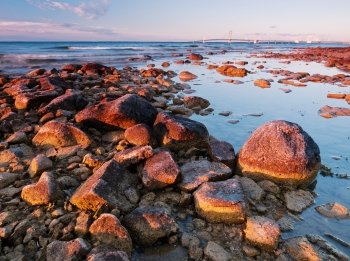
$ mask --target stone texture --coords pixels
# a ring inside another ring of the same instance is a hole
[[[130,237],[127,231],[121,224],[117,217],[111,214],[103,214],[91,224],[89,231],[91,235],[99,241],[105,244],[110,245],[115,247],[119,250],[124,251],[130,255],[132,250],[132,242]]]
[[[31,205],[47,205],[62,197],[62,193],[59,187],[54,178],[52,173],[48,172],[44,172],[37,183],[25,186],[22,190],[21,194],[21,198],[26,202]]]
[[[233,146],[229,143],[224,141],[220,141],[212,137],[210,137],[208,147],[208,152],[210,157],[212,161],[219,162],[220,162],[233,169],[235,165],[235,152]]]
[[[75,117],[76,121],[79,123],[89,124],[94,126],[117,127],[125,129],[133,126],[140,123],[144,123],[150,126],[152,126],[157,114],[157,110],[148,102],[144,99],[134,94],[127,94],[113,101],[109,102],[102,102],[96,105],[87,107],[83,110],[78,113]]]
[[[50,243],[47,247],[47,251],[46,258],[47,261],[54,261],[79,260],[83,260],[84,258],[88,253],[91,247],[88,242],[81,238],[76,238],[76,239],[69,241],[54,241]]]
[[[32,178],[33,177],[36,176],[40,174],[44,171],[49,169],[52,168],[53,164],[51,160],[44,155],[43,154],[39,154],[34,158],[33,158],[31,162],[29,167],[28,172]]]
[[[148,125],[142,123],[132,126],[125,130],[125,138],[130,144],[143,146],[146,145],[151,145],[151,146],[156,144],[156,140],[153,131]]]
[[[203,124],[189,119],[160,112],[157,117],[154,123],[154,129],[158,140],[160,144],[173,150],[189,149],[193,147],[200,148],[206,148],[208,143],[209,137],[208,132],[206,128]]]
[[[145,187],[149,189],[161,189],[167,186],[174,184],[177,180],[179,176],[180,172],[179,168],[173,158],[170,152],[166,151],[161,151],[156,153],[151,157],[146,160],[142,173],[142,181]]]
[[[199,215],[206,219],[207,221],[215,223],[220,223],[231,224],[240,223],[244,222],[245,214],[245,206],[243,190],[239,181],[235,179],[229,179],[229,180],[217,182],[209,182],[202,184],[199,188],[194,194],[194,199],[196,211]]]
[[[247,75],[248,73],[248,71],[246,69],[242,68],[238,68],[232,65],[222,65],[216,69],[219,73],[225,76],[236,77],[243,77]]]
[[[40,128],[38,132],[34,137],[32,141],[34,145],[39,146],[52,146],[56,148],[72,146],[79,145],[85,148],[89,147],[91,143],[91,139],[84,132],[77,128],[72,125],[56,121],[50,121],[45,124]]]
[[[122,151],[115,154],[114,159],[116,161],[120,164],[125,165],[136,164],[143,160],[144,160],[153,156],[153,150],[151,146],[135,146],[135,147],[128,149]]]
[[[137,185],[137,176],[130,173],[122,167],[114,160],[110,160],[104,164],[77,189],[70,199],[70,202],[74,205],[83,210],[88,210],[97,211],[103,206],[107,206],[111,208],[117,208],[123,211],[128,211],[132,209],[133,205],[126,197],[124,192],[129,188]]]
[[[298,190],[294,191],[289,191],[284,194],[286,205],[289,210],[296,212],[301,212],[308,207],[314,203],[314,198],[311,192],[303,190]]]
[[[123,221],[125,226],[130,233],[133,240],[138,244],[145,246],[149,246],[154,244],[157,240],[165,237],[169,237],[173,233],[177,232],[178,227],[174,219],[170,215],[168,211],[164,208],[147,206],[148,207],[138,207],[125,217]]]
[[[335,202],[331,202],[333,203],[329,203],[319,206],[316,207],[317,212],[318,212],[322,215],[331,218],[335,218],[339,219],[348,218],[349,216],[349,212],[347,208],[339,203]]]
[[[251,244],[262,248],[266,250],[271,251],[276,249],[278,245],[278,241],[281,233],[278,224],[274,221],[268,218],[260,216],[253,217],[247,217],[246,227],[244,231],[246,240]]]
[[[213,261],[228,261],[232,260],[231,257],[231,256],[223,247],[216,243],[212,241],[209,241],[206,246],[204,250],[204,253],[208,260]]]
[[[244,175],[258,180],[264,179],[285,184],[294,185],[307,184],[311,182],[315,179],[318,170],[320,166],[320,152],[318,146],[313,140],[299,125],[285,121],[273,121],[265,124],[257,129],[245,143],[239,153],[238,162],[238,170]]]
[[[185,164],[181,167],[181,171],[182,179],[179,185],[180,188],[185,191],[190,192],[194,190],[202,184],[202,183],[210,181],[217,181],[227,179],[232,176],[232,170],[228,167],[222,163],[216,162],[210,162],[206,160],[201,160],[199,161],[191,161]]]

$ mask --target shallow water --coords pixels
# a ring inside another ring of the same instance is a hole
[[[320,64],[315,63],[293,62],[286,64],[274,59],[248,58],[249,54],[261,51],[288,51],[303,45],[273,45],[271,50],[269,45],[233,44],[222,43],[215,44],[166,43],[98,43],[0,43],[0,70],[10,73],[18,73],[25,72],[34,67],[38,66],[46,68],[58,67],[65,63],[81,63],[94,61],[118,67],[128,65],[127,58],[150,55],[155,59],[151,62],[159,66],[164,60],[171,61],[184,58],[177,58],[171,57],[171,53],[188,53],[188,49],[202,53],[210,51],[219,52],[225,49],[228,53],[209,56],[204,62],[220,64],[225,61],[244,60],[250,62],[245,67],[255,73],[242,78],[234,78],[244,82],[238,85],[221,81],[228,78],[221,75],[214,70],[208,70],[205,66],[172,64],[168,69],[178,72],[187,70],[199,76],[196,80],[189,83],[196,93],[192,94],[207,98],[215,110],[211,115],[205,116],[193,115],[192,119],[202,122],[206,125],[211,135],[231,143],[237,152],[255,129],[267,121],[281,119],[298,123],[315,141],[319,145],[323,164],[332,169],[334,173],[350,174],[350,164],[348,160],[350,156],[350,117],[341,117],[330,119],[323,118],[318,115],[318,111],[323,105],[350,107],[344,100],[328,99],[326,93],[350,93],[350,87],[340,87],[328,84],[307,83],[307,87],[299,87],[287,86],[277,83],[278,78],[264,71],[268,69],[284,69],[296,72],[304,71],[311,74],[318,73],[328,75],[333,75],[341,72],[334,68],[327,68]],[[326,203],[336,201],[350,208],[350,179],[342,179],[335,177],[325,177],[318,175],[315,191],[318,195],[315,204],[301,214],[304,221],[296,223],[294,231],[282,234],[284,238],[311,233],[321,235],[328,232],[350,243],[350,219],[344,220],[338,220],[326,218],[318,214],[315,210],[315,206]],[[260,78],[274,79],[270,89],[262,89],[254,86],[253,81]],[[350,254],[350,249],[343,246],[330,239],[328,240],[345,253]],[[255,69],[256,65],[251,64],[256,61],[266,61],[264,70]],[[170,251],[182,257],[182,250],[177,248],[170,248]],[[233,111],[232,115],[225,117],[217,114],[222,111]],[[154,260],[151,253],[146,253],[141,256],[145,260]],[[145,68],[147,61],[129,64]],[[291,89],[292,93],[284,93],[278,88],[286,88]],[[235,124],[230,124],[227,120],[240,120]],[[245,115],[252,114],[263,114],[259,117]]]

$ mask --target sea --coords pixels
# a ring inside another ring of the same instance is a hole
[[[279,76],[274,76],[266,71],[270,69],[282,69],[294,72],[306,72],[313,74],[335,75],[343,72],[335,68],[327,68],[322,63],[295,61],[285,63],[275,59],[260,58],[253,55],[263,52],[289,52],[308,47],[341,47],[346,45],[336,43],[320,44],[270,42],[257,44],[251,43],[219,42],[0,42],[0,73],[15,75],[22,74],[37,68],[60,68],[63,64],[95,62],[118,68],[128,66],[144,68],[151,63],[158,67],[166,60],[172,64],[165,70],[172,70],[178,73],[185,70],[196,74],[199,78],[188,83],[195,92],[191,95],[200,96],[209,100],[214,111],[209,116],[194,115],[190,117],[205,124],[212,136],[231,143],[237,152],[255,129],[266,122],[279,119],[298,123],[315,141],[320,147],[322,163],[333,171],[333,176],[318,175],[314,192],[316,196],[315,203],[300,215],[301,221],[295,222],[293,231],[283,233],[283,238],[313,234],[322,236],[346,254],[350,255],[350,249],[325,235],[329,233],[345,241],[350,242],[350,219],[331,219],[320,215],[314,208],[319,205],[332,202],[338,202],[350,209],[350,117],[341,117],[326,119],[319,115],[318,110],[325,105],[341,107],[350,107],[344,100],[328,99],[327,93],[350,93],[350,87],[320,83],[307,83],[307,87],[298,87],[288,86],[278,83]],[[247,61],[245,68],[253,72],[244,78],[234,78],[243,82],[236,85],[223,81],[229,77],[222,76],[214,70],[209,70],[204,66],[189,64],[180,65],[172,62],[178,59],[186,59],[186,55],[192,52],[203,54],[206,59],[202,60],[207,64],[221,64],[228,61]],[[253,81],[261,78],[274,80],[270,89],[262,89],[254,86]],[[227,117],[218,114],[223,111],[232,111],[231,115]],[[263,64],[265,68],[258,71],[256,63]],[[280,88],[291,88],[291,93],[285,93]],[[232,125],[229,121],[237,123]],[[179,81],[178,77],[173,80]]]

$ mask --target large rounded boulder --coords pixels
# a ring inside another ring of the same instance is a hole
[[[258,180],[264,179],[273,181],[281,184],[292,185],[299,185],[308,184],[314,180],[320,167],[320,152],[318,146],[310,136],[297,124],[285,121],[279,120],[269,122],[258,128],[245,143],[239,153],[237,166],[239,171],[245,176]]]

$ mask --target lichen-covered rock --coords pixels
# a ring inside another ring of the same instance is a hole
[[[104,164],[77,189],[70,199],[70,202],[74,205],[83,210],[88,210],[97,211],[103,206],[107,206],[113,208],[117,208],[123,211],[128,211],[133,208],[133,204],[126,198],[125,193],[126,190],[137,185],[137,176],[130,173],[122,167],[114,160],[110,160]]]
[[[144,123],[150,126],[152,126],[157,114],[157,110],[146,100],[134,94],[127,94],[113,101],[109,102],[102,102],[96,105],[87,107],[83,110],[78,113],[75,117],[76,121],[79,123],[89,124],[94,126],[109,127],[116,127],[125,129],[133,126],[140,123]]]
[[[167,186],[174,184],[177,180],[179,176],[180,172],[179,168],[173,158],[170,152],[166,151],[159,151],[153,155],[153,156],[146,160],[142,173],[142,181],[145,187],[149,189],[161,189]]]
[[[157,240],[166,237],[168,237],[172,234],[177,232],[178,227],[175,221],[171,216],[168,211],[164,208],[147,206],[148,207],[138,207],[125,217],[123,223],[130,233],[133,240],[137,243],[143,246],[149,246],[154,244]]]
[[[154,129],[158,140],[160,144],[173,150],[189,149],[193,147],[200,148],[206,148],[209,140],[209,136],[208,132],[206,128],[203,124],[189,119],[160,112],[157,117],[154,123]]]
[[[91,224],[89,231],[91,235],[102,243],[116,247],[119,250],[124,251],[130,255],[132,250],[132,242],[130,237],[127,231],[121,224],[117,217],[111,214],[103,214]]]
[[[253,245],[258,246],[266,250],[271,251],[277,248],[279,238],[281,233],[278,224],[274,221],[268,218],[260,216],[253,217],[247,217],[246,227],[244,231],[246,240]]]
[[[245,203],[243,191],[240,182],[236,179],[229,179],[229,180],[217,182],[209,182],[202,184],[199,188],[194,194],[194,199],[196,211],[199,215],[206,219],[207,221],[215,223],[221,223],[231,224],[240,223],[244,222],[245,214]]]
[[[222,163],[216,162],[212,162],[205,160],[200,160],[198,161],[191,161],[185,164],[181,167],[181,171],[182,179],[179,185],[180,189],[185,191],[190,192],[194,190],[202,184],[202,183],[210,181],[217,181],[227,179],[232,176],[232,170],[228,167]]]
[[[39,146],[52,146],[56,148],[72,146],[79,145],[85,148],[89,147],[91,143],[91,139],[84,132],[70,124],[60,122],[56,121],[50,121],[45,124],[40,128],[38,132],[34,137],[32,141],[34,145]]]
[[[62,197],[62,193],[59,187],[54,178],[52,173],[48,172],[44,172],[37,183],[25,186],[22,190],[21,194],[21,198],[26,202],[31,205],[47,205],[53,202]]]
[[[259,180],[264,179],[285,184],[296,185],[307,184],[311,182],[315,179],[318,170],[320,166],[320,152],[318,146],[313,140],[299,125],[285,121],[273,121],[265,124],[257,129],[243,146],[239,153],[238,162],[238,169],[244,175]]]

